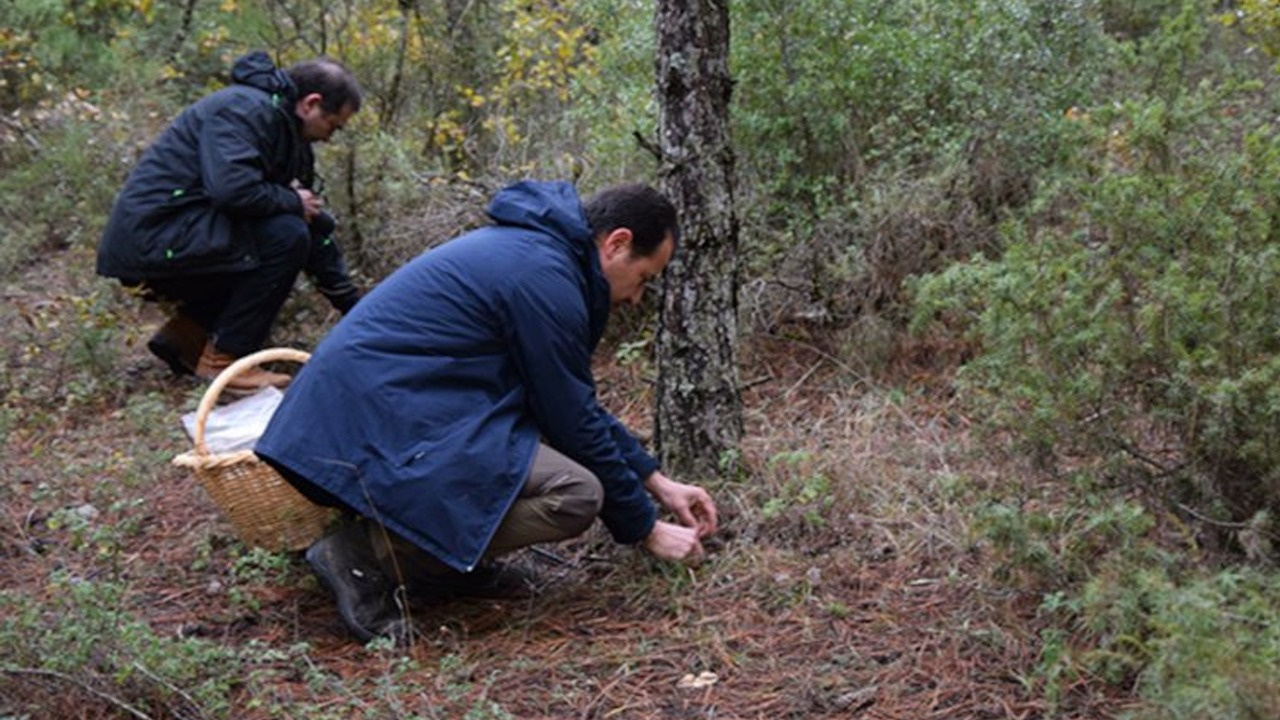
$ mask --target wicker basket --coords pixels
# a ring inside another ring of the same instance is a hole
[[[269,465],[262,461],[249,449],[213,455],[205,442],[205,428],[209,415],[227,384],[237,375],[260,364],[275,361],[306,362],[310,356],[306,352],[285,348],[261,350],[237,360],[217,376],[203,396],[196,412],[193,449],[174,458],[173,463],[190,469],[244,543],[273,551],[304,549],[322,536],[336,513],[333,509],[315,505],[298,492]]]

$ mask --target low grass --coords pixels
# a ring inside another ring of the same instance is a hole
[[[203,387],[171,376],[141,348],[160,317],[90,275],[88,251],[73,247],[29,268],[9,285],[22,300],[4,308],[7,431],[0,543],[0,717],[326,717],[459,718],[606,717],[978,717],[1053,711],[1059,717],[1105,717],[1127,702],[1128,688],[1089,679],[1072,663],[1052,677],[1045,672],[1041,586],[996,572],[1001,562],[1028,565],[982,533],[977,512],[1018,487],[1035,495],[1035,483],[975,447],[968,419],[947,395],[945,374],[916,375],[888,366],[884,379],[855,374],[835,344],[799,336],[746,338],[748,434],[741,447],[746,475],[733,479],[689,478],[710,485],[720,505],[723,527],[700,566],[665,565],[609,541],[597,527],[581,539],[521,557],[547,579],[547,589],[528,603],[458,603],[414,609],[422,635],[411,648],[362,647],[346,637],[326,595],[294,555],[244,549],[194,480],[167,461],[187,448],[178,417],[194,408]],[[648,423],[648,360],[621,346],[599,353],[603,398],[643,434]],[[312,347],[332,320],[314,296],[298,295],[281,322],[276,343]]]

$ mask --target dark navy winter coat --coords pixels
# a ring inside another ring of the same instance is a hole
[[[638,542],[650,534],[657,512],[641,481],[659,466],[624,427],[598,404],[589,359],[603,332],[610,308],[610,290],[601,270],[597,248],[572,185],[524,181],[499,192],[488,211],[496,224],[467,234],[420,255],[377,286],[325,338],[295,379],[255,450],[269,462],[314,484],[362,515],[384,521],[389,528],[461,571],[474,567],[526,481],[540,439],[596,474],[606,490],[601,518],[618,542]]]
[[[116,199],[99,248],[97,270],[100,275],[131,280],[201,273],[234,272],[256,269],[259,260],[248,233],[235,231],[237,221],[283,214],[303,214],[302,202],[290,185],[296,179],[309,188],[314,175],[311,145],[300,136],[300,122],[294,113],[296,89],[290,78],[261,51],[237,59],[232,72],[233,84],[188,106],[146,151]],[[340,254],[333,253],[328,263],[341,263]],[[324,268],[307,268],[314,274]]]

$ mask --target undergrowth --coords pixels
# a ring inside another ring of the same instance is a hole
[[[1271,74],[1201,1],[1132,2],[744,3],[735,5],[744,246],[748,415],[739,476],[709,480],[725,517],[704,567],[655,566],[595,540],[560,551],[570,587],[536,608],[427,612],[427,639],[410,651],[339,644],[321,593],[293,557],[245,551],[167,462],[188,444],[175,422],[203,389],[157,372],[140,348],[157,315],[91,274],[93,246],[123,175],[163,121],[206,87],[242,39],[295,33],[276,47],[285,56],[322,43],[299,17],[230,12],[234,2],[193,21],[158,3],[112,1],[79,18],[51,0],[15,16],[51,27],[0,31],[6,115],[0,122],[0,266],[5,269],[0,428],[9,456],[1,478],[0,716],[193,717],[451,717],[727,715],[734,699],[756,716],[809,717],[909,708],[992,681],[1002,700],[1047,717],[1096,717],[1125,697],[1131,718],[1273,718],[1280,714],[1280,588],[1274,570],[1280,495],[1275,307],[1279,158]],[[357,274],[371,283],[416,253],[480,221],[482,203],[507,173],[581,175],[589,184],[654,171],[630,135],[651,135],[648,18],[610,3],[510,4],[448,19],[413,4],[349,3],[334,11],[361,31],[342,39],[370,88],[370,111],[322,156]],[[649,344],[610,337],[608,402],[642,423],[651,400]],[[295,296],[277,327],[280,343],[312,346],[333,317]],[[917,323],[947,359],[915,368],[906,356],[904,282],[931,270],[912,296]],[[153,38],[173,39],[166,60],[122,72]],[[389,48],[441,63],[398,77]],[[937,651],[931,698],[921,699],[917,667]],[[960,660],[994,663],[946,685]],[[724,676],[689,696],[676,682]],[[477,33],[477,21],[511,23],[502,33]],[[1267,8],[1245,2],[1251,21],[1265,22]],[[107,78],[114,84],[85,90],[77,80]]]
[[[441,717],[409,710],[402,698],[441,682],[461,697],[470,693],[462,680],[449,680],[453,659],[443,658],[437,676],[384,644],[371,645],[369,662],[381,669],[372,679],[350,679],[320,666],[307,643],[276,647],[254,642],[235,647],[209,638],[158,635],[142,616],[127,611],[130,591],[122,583],[58,575],[52,579],[46,598],[32,598],[9,591],[0,592],[0,640],[5,648],[0,660],[0,712],[6,717],[52,718],[82,716],[85,707],[97,707],[93,717],[174,718],[252,717],[345,719],[357,714],[370,717],[401,718]],[[476,702],[467,718],[509,718],[495,703]]]

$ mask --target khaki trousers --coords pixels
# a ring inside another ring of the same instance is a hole
[[[603,502],[603,488],[599,480],[587,469],[547,446],[540,444],[528,478],[519,496],[497,530],[484,556],[488,559],[531,545],[558,541],[577,536],[588,529],[598,514]],[[370,538],[381,564],[386,567],[391,564],[390,554],[395,553],[395,562],[407,578],[423,575],[438,575],[452,571],[446,565],[418,547],[373,523],[368,523]]]

